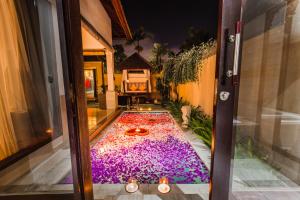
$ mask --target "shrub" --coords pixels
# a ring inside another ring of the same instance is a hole
[[[170,58],[168,61],[164,63],[162,74],[163,78],[163,81],[168,82],[173,82],[175,85],[198,81],[199,76],[198,75],[199,70],[202,70],[203,66],[203,60],[215,52],[216,42],[212,40],[207,41],[209,42],[204,43],[194,46],[190,49],[181,52],[175,56]]]
[[[181,110],[182,106],[187,105],[188,105],[188,103],[182,100],[182,98],[178,100],[173,101],[169,101],[167,105],[167,108],[170,112],[174,118],[180,121],[182,120],[182,112]]]
[[[201,107],[192,107],[192,110],[191,115],[189,121],[189,128],[191,128],[195,134],[197,134],[202,141],[210,148],[211,148],[212,140],[212,122],[211,118],[204,113],[200,108]]]
[[[195,134],[199,136],[199,137],[204,143],[206,145],[210,148],[211,148],[212,140],[212,130],[213,126],[212,123],[212,119],[202,111],[200,106],[196,107],[192,106],[191,113],[189,120],[189,124],[188,126]],[[182,112],[181,110],[182,106],[189,105],[189,103],[182,100],[182,97],[180,100],[170,101],[169,102],[167,106],[167,107],[174,118],[180,121],[182,120]]]

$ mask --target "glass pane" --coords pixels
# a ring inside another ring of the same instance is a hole
[[[96,98],[96,94],[95,81],[96,83],[95,76],[95,71],[97,70],[93,69],[86,69],[84,70],[85,84],[85,90],[86,98],[89,100],[93,100]]]
[[[68,136],[68,131],[61,57],[56,5],[54,1],[47,0],[31,1],[15,0],[17,1],[0,1],[0,41],[1,45],[0,54],[0,166],[0,194],[25,194],[35,192],[73,192],[73,184],[63,185],[64,177],[71,172],[71,163]]]
[[[238,100],[237,117],[234,122],[236,136],[232,175],[232,199],[300,199],[299,185],[300,181],[300,109],[300,64],[299,60],[300,50],[300,6],[298,1],[264,0],[247,0],[243,12],[244,28],[241,71],[241,80]]]

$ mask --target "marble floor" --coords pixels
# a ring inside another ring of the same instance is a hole
[[[247,154],[241,154],[244,156],[237,156],[233,162],[233,183],[232,187],[234,199],[239,200],[257,199],[262,200],[296,200],[300,199],[300,186],[288,178],[281,172],[280,167],[275,168],[270,166],[270,162],[266,162],[266,156],[260,159],[256,156]],[[286,131],[286,133],[291,133],[291,129],[287,129],[288,126],[299,126],[300,122],[300,115],[294,113],[290,113],[272,109],[264,108],[262,115],[262,120],[270,120],[279,119],[282,126],[286,125],[282,130]],[[254,122],[241,118],[239,120],[235,120],[234,122],[237,126],[254,127],[258,125]],[[291,167],[295,172],[299,171],[297,165],[292,164],[284,155],[277,158],[282,158],[282,160],[278,159],[280,163],[289,161]],[[246,133],[246,129],[242,129],[241,133]],[[253,129],[249,129],[251,134]],[[274,160],[272,164],[276,166]]]
[[[162,194],[158,192],[157,187],[159,185],[153,184],[143,184],[139,186],[139,190],[132,194],[127,193],[124,188],[124,185],[120,184],[116,184],[112,185],[107,184],[101,185],[96,184],[93,186],[94,192],[94,198],[97,200],[201,200],[208,199],[208,193],[205,191],[208,191],[208,184],[187,184],[171,185],[171,191],[166,194]]]
[[[293,191],[279,191],[273,190],[275,191],[270,190],[268,191],[250,191],[234,192],[233,195],[232,199],[235,200],[299,200],[300,198],[300,190],[299,192]]]

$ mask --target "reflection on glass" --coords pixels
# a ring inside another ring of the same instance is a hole
[[[85,90],[86,96],[88,100],[95,100],[96,96],[96,92],[95,83],[96,83],[95,76],[95,71],[97,70],[93,69],[86,69],[84,70],[85,84]]]
[[[60,181],[71,171],[71,166],[68,137],[68,130],[65,110],[66,104],[64,100],[64,90],[60,52],[57,17],[55,1],[42,0],[36,1],[0,1],[0,41],[1,45],[0,54],[0,193],[17,193],[47,191],[51,191],[51,185],[60,185]],[[60,186],[65,190],[72,190],[72,185]]]
[[[238,102],[237,117],[234,122],[236,133],[232,188],[234,199],[279,199],[284,200],[293,198],[300,199],[300,194],[291,192],[291,188],[299,189],[300,179],[300,68],[300,6],[298,1],[262,0],[245,1],[244,22],[243,51],[241,69],[241,78]]]

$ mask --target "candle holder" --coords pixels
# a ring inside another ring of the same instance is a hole
[[[137,180],[133,178],[129,178],[128,182],[125,187],[125,190],[129,193],[133,193],[137,191],[139,187],[138,182]]]
[[[133,128],[131,129],[130,129],[125,132],[125,135],[130,136],[137,136],[135,135],[140,136],[145,136],[149,134],[149,131],[147,129],[143,128]]]
[[[160,178],[158,187],[158,191],[164,194],[170,192],[171,188],[170,188],[168,179],[167,177],[164,177]]]

